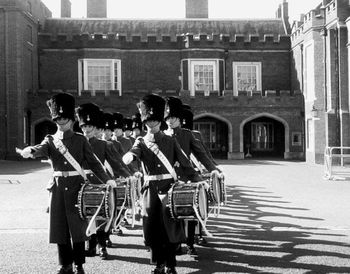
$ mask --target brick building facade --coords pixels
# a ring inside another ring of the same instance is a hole
[[[307,162],[323,163],[325,147],[350,147],[349,94],[349,78],[348,39],[350,8],[349,1],[343,0],[324,0],[313,10],[302,16],[300,22],[295,22],[292,27],[291,40],[293,57],[292,88],[302,90],[305,98],[305,139],[306,147],[305,153]]]
[[[0,81],[0,96],[6,101],[0,100],[0,127],[6,134],[0,136],[0,158],[15,158],[14,148],[40,142],[46,133],[55,130],[44,102],[56,92],[69,92],[76,96],[77,104],[93,101],[106,111],[119,111],[129,117],[137,111],[135,104],[145,93],[154,92],[163,95],[179,96],[183,102],[191,105],[195,115],[195,128],[201,131],[207,144],[214,155],[221,158],[240,159],[247,157],[278,157],[288,159],[304,159],[304,101],[300,86],[295,85],[297,70],[293,67],[288,18],[288,4],[284,1],[277,10],[277,18],[253,20],[219,20],[203,18],[204,8],[198,16],[189,11],[191,18],[175,20],[112,20],[104,18],[75,19],[71,18],[51,18],[48,9],[41,9],[40,14],[28,13],[25,7],[20,5],[23,1],[0,1],[0,17],[3,33],[0,32],[0,45],[0,59],[6,59],[5,65],[0,68],[0,76],[6,82]],[[21,37],[11,47],[8,25],[17,23],[16,30]],[[32,7],[36,5],[42,6],[39,0],[28,0]],[[28,42],[28,26],[32,26],[32,40]],[[26,47],[31,47],[31,57],[26,57]],[[12,11],[17,16],[9,16]],[[18,22],[13,18],[22,18]],[[12,66],[16,69],[12,75]],[[14,4],[10,9],[8,3]],[[31,21],[22,20],[28,17]]]

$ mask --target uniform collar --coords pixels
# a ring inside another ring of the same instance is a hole
[[[164,133],[160,131],[158,132],[153,134],[149,133],[148,133],[143,137],[145,141],[152,142],[158,142],[164,135]]]
[[[66,131],[65,132],[57,130],[55,134],[52,136],[55,138],[57,138],[61,140],[70,138],[74,135],[74,131],[70,129]]]

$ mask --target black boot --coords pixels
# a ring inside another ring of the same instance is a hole
[[[73,269],[71,264],[67,265],[62,265],[60,269],[58,270],[57,274],[74,274]]]
[[[75,268],[75,272],[73,273],[78,274],[85,274],[85,272],[82,265],[76,265]]]
[[[166,274],[177,274],[176,268],[174,267],[167,267]]]

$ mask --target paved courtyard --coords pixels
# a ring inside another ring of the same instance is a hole
[[[220,161],[226,175],[228,202],[222,209],[219,216],[211,215],[207,225],[208,230],[213,234],[206,246],[198,246],[199,257],[195,259],[185,255],[178,256],[178,273],[350,273],[350,181],[328,181],[323,179],[323,165],[309,165],[303,162],[274,161],[270,160],[245,160],[243,161]],[[48,201],[48,194],[45,187],[50,174],[49,164],[33,161],[24,161],[18,162],[0,161],[0,273],[55,273],[57,266],[56,246],[48,244],[47,239],[48,216],[45,211]],[[149,273],[153,267],[149,265],[149,254],[143,245],[141,227],[138,223],[134,228],[124,227],[124,236],[111,236],[115,246],[109,249],[110,259],[102,262],[98,257],[88,258],[85,267],[86,273]]]

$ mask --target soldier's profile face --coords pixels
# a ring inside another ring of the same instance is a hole
[[[180,124],[180,119],[176,117],[168,117],[166,120],[166,122],[168,126],[168,127],[173,128],[175,128],[179,126]]]
[[[59,117],[61,118],[57,118],[55,121],[59,130],[62,131],[66,131],[70,129],[71,129],[73,122],[73,121],[67,118],[65,118]]]
[[[94,131],[95,127],[91,125],[83,125],[81,128],[83,132],[84,136],[91,137],[94,135]]]

